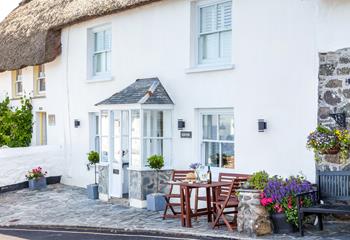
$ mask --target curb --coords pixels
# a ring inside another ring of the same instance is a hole
[[[176,233],[169,231],[165,231],[153,229],[145,230],[147,229],[137,229],[115,228],[94,227],[86,226],[78,226],[56,225],[0,225],[0,228],[6,229],[27,230],[41,230],[64,231],[68,231],[95,233],[105,233],[126,234],[141,235],[145,234],[156,235],[180,238],[186,239],[187,238],[197,238],[205,240],[211,240],[228,239],[241,240],[252,239],[250,238],[243,238],[231,237],[219,235],[212,234],[206,235],[198,233]]]

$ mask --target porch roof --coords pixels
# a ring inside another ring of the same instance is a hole
[[[110,97],[96,104],[96,106],[100,105],[131,104],[173,104],[173,102],[165,89],[158,78],[148,78],[144,79],[137,79],[135,82],[119,92],[116,93]]]

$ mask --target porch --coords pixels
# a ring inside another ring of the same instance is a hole
[[[205,217],[193,222],[193,228],[182,228],[179,219],[162,220],[161,213],[147,211],[147,210],[128,207],[118,201],[105,203],[101,201],[97,201],[86,199],[86,189],[58,184],[56,185],[50,185],[46,190],[40,191],[30,191],[27,189],[14,192],[5,193],[0,195],[0,226],[19,226],[23,225],[44,226],[90,227],[97,228],[106,228],[131,231],[148,231],[181,234],[189,234],[198,238],[201,236],[207,236],[236,239],[249,239],[249,237],[235,232],[231,233],[224,227],[214,230],[208,224]],[[335,239],[344,240],[350,238],[350,222],[332,222],[332,224],[325,224],[325,231],[318,231],[316,226],[306,225],[306,235],[303,239],[309,240],[324,239]],[[270,235],[258,239],[295,239],[299,238],[297,233],[292,235]]]

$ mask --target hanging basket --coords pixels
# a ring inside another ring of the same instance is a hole
[[[340,147],[337,146],[323,151],[320,153],[323,154],[334,155],[339,153],[340,151]]]

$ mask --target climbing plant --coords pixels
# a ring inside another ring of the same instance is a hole
[[[0,146],[17,147],[26,147],[30,145],[32,137],[33,124],[33,120],[32,107],[31,100],[25,97],[21,98],[21,105],[18,107],[11,107],[9,96],[0,103]]]

